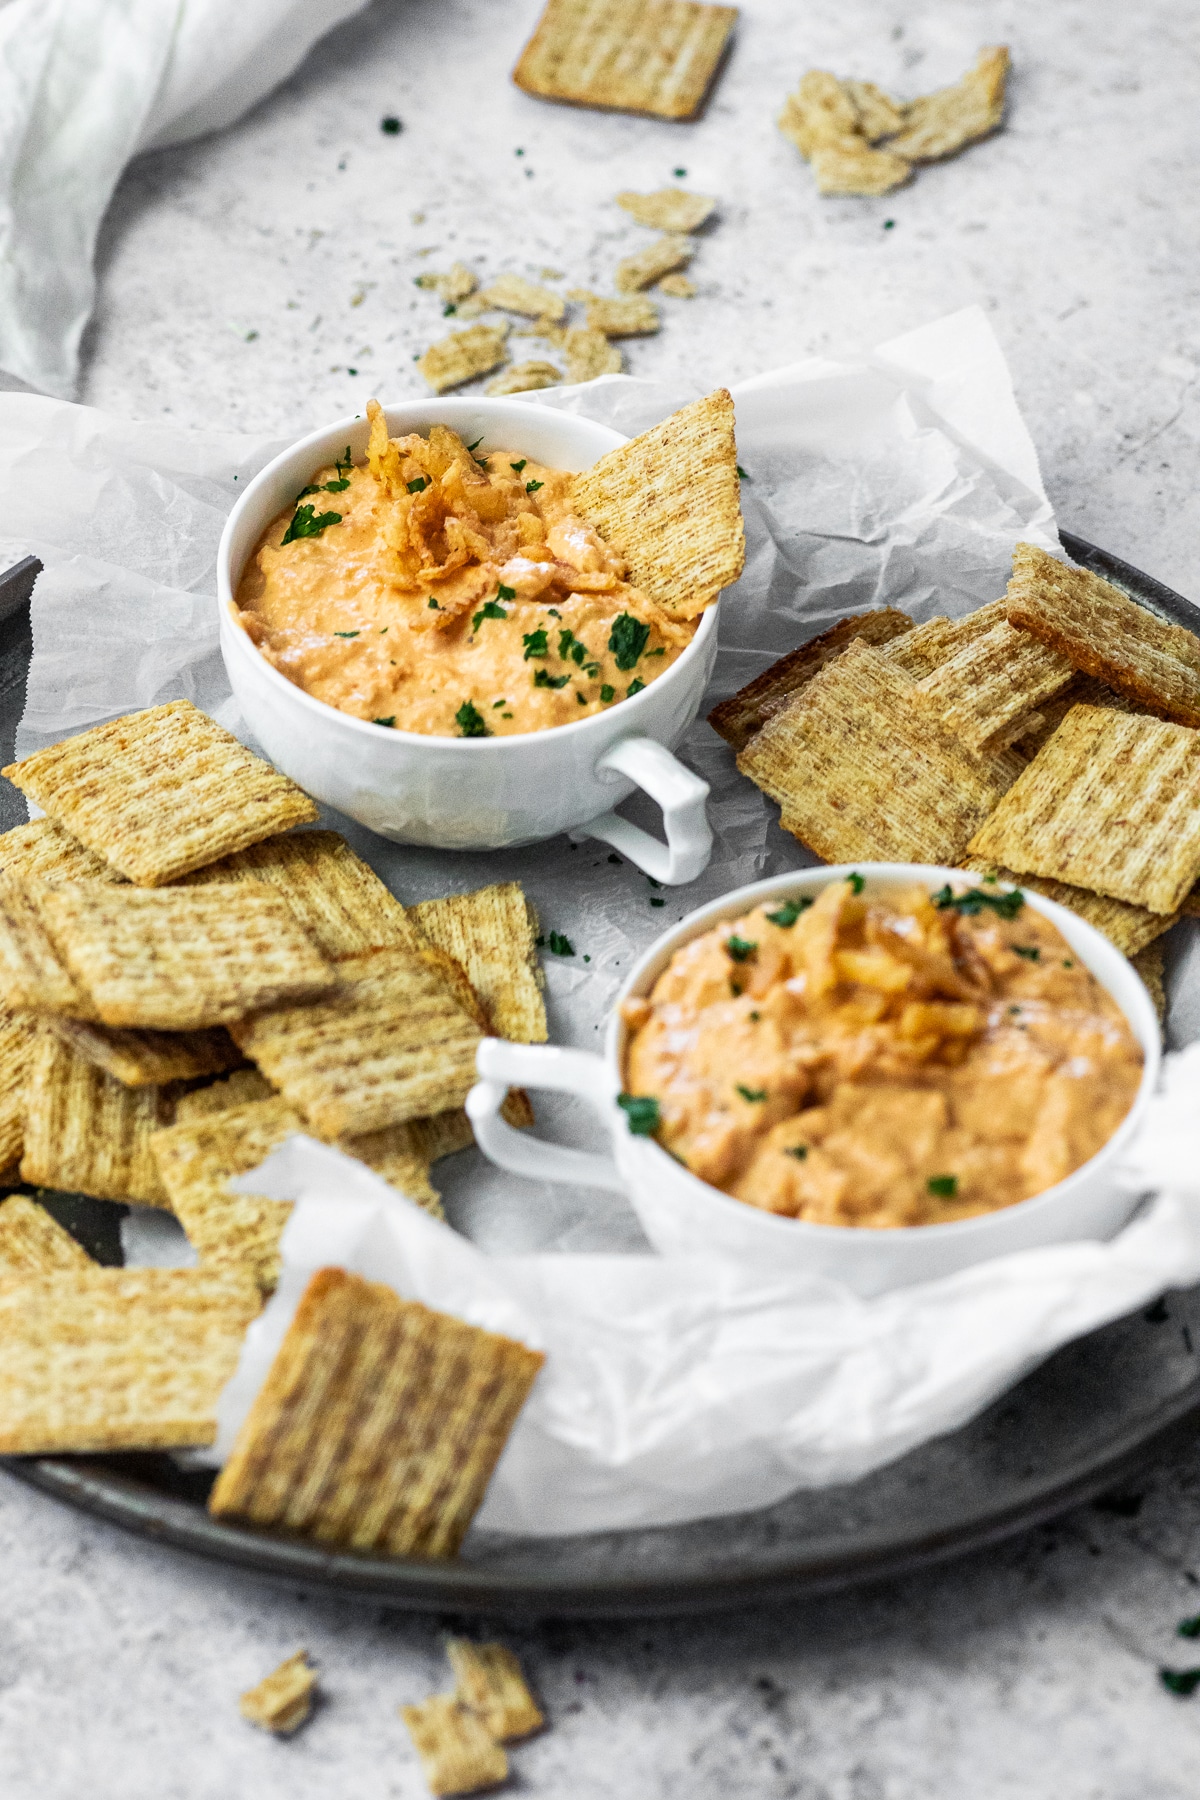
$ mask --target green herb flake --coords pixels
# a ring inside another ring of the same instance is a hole
[[[958,1189],[958,1177],[953,1175],[941,1175],[930,1177],[927,1182],[927,1189],[931,1196],[942,1199],[951,1199],[956,1197]]]
[[[382,635],[386,634],[389,628],[385,626],[386,627],[380,628],[379,634]]]
[[[1012,920],[1018,915],[1024,904],[1024,893],[1017,888],[1007,893],[990,893],[981,888],[970,888],[957,896],[947,883],[943,888],[930,896],[934,904],[940,910],[953,909],[966,916],[977,916],[984,907],[990,907],[1001,919]]]
[[[858,872],[852,872],[845,878],[851,889],[852,893],[856,896],[861,894],[865,886],[865,878],[861,876]]]
[[[569,627],[565,627],[559,631],[558,654],[560,658],[567,658],[574,640],[574,632]]]
[[[1185,1670],[1176,1670],[1160,1667],[1159,1676],[1162,1685],[1171,1693],[1180,1697],[1190,1697],[1200,1685],[1200,1668],[1193,1668]]]
[[[505,706],[507,702],[505,698],[501,698],[492,704],[492,709],[496,710]]]
[[[661,1120],[660,1103],[652,1096],[638,1096],[622,1092],[618,1097],[618,1104],[626,1114],[630,1134],[650,1137],[658,1130]]]
[[[747,481],[750,479],[747,473],[740,464],[736,464],[736,471],[740,479]]]
[[[460,729],[460,735],[465,738],[478,738],[490,736],[490,732],[486,726],[483,718],[471,700],[466,700],[460,706],[455,715],[456,722]]]
[[[383,134],[395,136],[400,134],[402,127],[400,119],[394,115],[384,116],[380,123],[380,129]]]
[[[806,1159],[808,1154],[808,1146],[804,1145],[800,1145],[786,1148],[784,1153],[798,1160],[802,1161]]]
[[[1040,962],[1040,947],[1034,946],[1013,945],[1012,947],[1017,955],[1032,962]]]
[[[666,901],[661,898],[651,897],[649,903],[652,908],[661,908],[666,905]]]
[[[509,464],[513,471],[519,474],[522,473],[527,464],[527,458]]]
[[[548,655],[548,638],[546,628],[539,628],[528,634],[523,634],[524,654],[524,660]]]
[[[790,929],[805,910],[812,906],[813,900],[807,896],[801,896],[784,901],[778,909],[764,914],[768,921],[783,929]]]
[[[336,631],[332,634],[343,639],[356,638],[360,633],[359,629],[352,631]]]
[[[527,494],[533,494],[543,487],[544,483],[532,480],[525,484],[525,490]]]
[[[576,696],[577,701],[581,706],[585,706],[589,703],[586,697],[582,692],[577,692]]]
[[[292,520],[281,541],[281,546],[299,539],[318,536],[330,525],[341,522],[342,515],[331,511],[317,515],[310,503],[298,507]]]
[[[483,440],[482,436],[472,443],[467,445],[466,447],[469,453],[473,455],[479,445]]]
[[[756,941],[744,939],[734,934],[725,941],[724,947],[727,953],[734,962],[742,963],[752,959],[756,956],[758,945]]]
[[[1200,1638],[1200,1615],[1195,1615],[1180,1621],[1176,1629],[1179,1636],[1188,1639],[1195,1639]]]
[[[558,609],[550,606],[547,610],[549,616],[557,619],[561,619],[561,614]]]
[[[371,721],[379,726],[388,727],[394,727],[396,715],[392,715],[384,717],[376,717]]]
[[[575,955],[574,947],[568,937],[556,931],[551,931],[548,935],[548,947],[553,954],[566,957]]]
[[[457,313],[457,305],[453,302],[447,302],[443,308],[443,317],[454,315]]]
[[[499,582],[497,592],[496,599],[500,601],[512,602],[516,600],[517,596],[516,590]]]
[[[494,601],[488,601],[472,618],[472,632],[477,631],[484,620],[506,620],[508,616],[507,612],[498,604]]]
[[[428,609],[440,610],[439,603],[435,597],[430,596],[428,603]]]
[[[665,655],[665,647],[661,646],[646,653],[647,658],[661,657]]]
[[[344,473],[348,474],[354,467],[351,448],[348,444],[343,455],[337,459],[335,464],[338,476],[341,477]]]
[[[429,479],[423,476],[419,476],[406,484],[406,489],[409,494],[417,494],[423,492],[430,484]]]
[[[1062,965],[1064,969],[1071,969],[1075,966],[1073,959],[1063,959]]]
[[[611,685],[603,684],[600,690],[600,698],[602,703],[607,704],[611,703],[615,696],[615,690]]]
[[[618,670],[625,671],[633,669],[643,653],[650,635],[650,626],[627,612],[623,612],[614,620],[607,648],[615,655]]]
[[[348,479],[342,478],[343,479],[332,480],[324,485],[323,491],[332,493],[339,492],[346,490],[350,484]]]
[[[626,697],[629,698],[644,690],[646,683],[640,678],[635,678],[626,691]]]
[[[758,1103],[767,1100],[767,1089],[753,1089],[739,1082],[736,1086],[736,1091],[747,1103]]]
[[[533,685],[537,687],[559,690],[566,686],[570,679],[570,674],[565,674],[558,677],[551,677],[546,670],[540,669],[534,674]]]
[[[751,1010],[748,1016],[752,1022],[760,1022],[760,1016],[759,1012],[755,1010]]]

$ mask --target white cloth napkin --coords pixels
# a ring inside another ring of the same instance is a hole
[[[364,6],[367,0],[12,0],[0,9],[0,369],[47,393],[70,395],[75,388],[80,341],[94,301],[93,257],[100,223],[125,165],[134,155],[226,127],[294,71],[318,38]]]

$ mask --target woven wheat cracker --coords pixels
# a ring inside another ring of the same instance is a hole
[[[572,506],[629,560],[629,577],[674,619],[690,619],[705,609],[742,573],[744,550],[732,400],[727,390],[720,389],[603,457],[573,482]]]
[[[1164,915],[1075,886],[1044,877],[1019,874],[990,859],[968,856],[961,860],[961,867],[981,873],[984,877],[1028,888],[1073,911],[1104,934],[1125,955],[1131,958],[1174,924],[1181,914],[1175,913]]]
[[[1010,60],[1007,47],[999,46],[982,49],[974,66],[955,84],[906,104],[903,125],[898,134],[889,138],[888,149],[910,161],[924,163],[948,157],[998,128],[1003,121],[1006,83]]]
[[[430,1791],[437,1796],[469,1795],[492,1788],[507,1779],[508,1765],[506,1754],[479,1719],[452,1694],[433,1695],[418,1704],[398,1708],[420,1760],[423,1774]]]
[[[119,883],[127,879],[50,819],[40,818],[0,835],[0,870],[6,875],[28,880],[96,880]]]
[[[526,1737],[544,1725],[544,1717],[526,1683],[519,1661],[512,1651],[500,1643],[476,1643],[468,1639],[451,1637],[446,1644],[447,1654],[456,1682],[456,1696],[460,1703],[478,1716],[488,1732],[499,1743]]]
[[[40,1015],[46,1025],[78,1054],[128,1087],[152,1086],[217,1074],[238,1066],[244,1059],[224,1028],[177,1033],[109,1027],[52,1014]]]
[[[246,1328],[259,1309],[259,1294],[248,1278],[236,1271],[95,1268],[0,1280],[0,1455],[31,1455],[166,1449],[210,1444],[216,1435],[216,1404],[238,1361]]]
[[[338,1269],[318,1270],[307,1286],[282,1345],[248,1414],[208,1502],[213,1515],[291,1531],[328,1543],[389,1555],[455,1556],[544,1358],[524,1345],[397,1297],[391,1289]]]
[[[23,793],[110,866],[141,886],[158,886],[229,853],[318,816],[316,806],[306,794],[185,699],[125,716],[39,752],[2,771]]]
[[[714,197],[695,194],[672,187],[645,194],[626,190],[617,194],[615,202],[641,225],[663,232],[682,234],[694,232],[709,218],[717,203]]]
[[[503,396],[544,390],[562,383],[564,373],[554,365],[542,360],[533,360],[510,367],[488,384],[487,393],[492,396]]]
[[[1074,705],[1081,704],[1106,707],[1119,711],[1134,713],[1146,711],[1135,702],[1109,688],[1091,676],[1075,673],[1065,688],[1051,700],[1043,703],[1029,726],[1014,742],[1014,747],[1031,760],[1050,738]]]
[[[260,1071],[253,1067],[239,1068],[225,1078],[180,1095],[175,1112],[175,1123],[181,1124],[261,1100],[275,1098],[275,1091]]]
[[[581,105],[645,113],[668,119],[689,119],[699,111],[723,56],[737,13],[736,7],[700,4],[692,0],[549,0],[512,76],[517,85],[531,94]]]
[[[707,721],[733,749],[740,752],[768,718],[830,662],[836,659],[848,644],[857,640],[879,646],[912,631],[912,621],[901,611],[888,607],[844,619],[770,665],[763,673],[711,710]]]
[[[1165,914],[1177,911],[1200,873],[1200,733],[1159,719],[1076,705],[971,842],[972,854],[997,860],[1018,871],[1047,876]]]
[[[435,392],[442,393],[492,371],[505,361],[507,327],[476,325],[454,333],[433,344],[417,361],[416,368]]]
[[[415,927],[461,966],[482,1004],[493,1034],[524,1043],[545,1042],[548,1036],[543,991],[544,980],[535,944],[539,929],[536,916],[518,883],[507,883],[416,905],[409,914]]]
[[[956,652],[917,684],[914,700],[971,749],[981,751],[1003,747],[1015,737],[1038,708],[1061,692],[1071,681],[1075,672],[1067,658],[1003,620]]]
[[[43,1026],[31,1053],[24,1103],[24,1143],[20,1167],[22,1179],[31,1184],[113,1200],[170,1208],[149,1146],[154,1133],[172,1120],[176,1095],[174,1087],[128,1088],[79,1055]]]
[[[281,1736],[291,1736],[310,1716],[317,1675],[315,1669],[310,1665],[307,1652],[302,1649],[283,1662],[264,1679],[241,1695],[239,1705],[241,1716],[256,1726]]]
[[[0,1173],[10,1171],[20,1158],[23,1148],[25,1092],[36,1034],[36,1023],[30,1016],[0,1008]]]
[[[74,1237],[61,1226],[45,1207],[22,1195],[12,1195],[0,1205],[0,1279],[15,1275],[39,1275],[93,1268],[96,1264]]]
[[[96,1019],[96,1005],[66,967],[44,919],[39,900],[46,889],[17,877],[0,876],[0,997],[10,1009],[54,1013],[80,1019]]]

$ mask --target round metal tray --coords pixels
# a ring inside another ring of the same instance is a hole
[[[537,1540],[471,1534],[463,1557],[452,1563],[333,1554],[309,1544],[213,1521],[203,1509],[211,1476],[183,1471],[167,1456],[8,1459],[7,1470],[53,1496],[154,1539],[282,1582],[363,1597],[401,1609],[581,1617],[628,1616],[699,1611],[845,1586],[889,1576],[1000,1540],[1106,1491],[1156,1454],[1195,1433],[1200,1417],[1200,1293],[1200,1288],[1168,1297],[1063,1349],[973,1422],[858,1483],[794,1496],[763,1511],[656,1530]],[[1182,597],[1095,547],[1064,532],[1065,551],[1161,616],[1191,627],[1197,615]],[[11,759],[29,631],[19,612],[8,618],[0,582],[0,745]],[[103,1261],[120,1261],[116,1207],[71,1196],[43,1196],[60,1219]],[[13,793],[0,796],[0,826],[24,817]]]

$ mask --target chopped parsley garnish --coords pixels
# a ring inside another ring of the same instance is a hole
[[[513,471],[519,474],[522,473],[527,464],[527,458],[509,464]]]
[[[473,454],[483,440],[481,435],[481,437],[470,444],[469,443],[466,447],[469,453]]]
[[[501,698],[492,704],[492,709],[495,710],[505,706],[507,702],[505,698]]]
[[[740,1083],[735,1085],[737,1093],[745,1100],[752,1103],[762,1102],[767,1099],[767,1091],[763,1089],[752,1089]]]
[[[808,1154],[808,1146],[804,1145],[800,1145],[786,1148],[784,1153],[798,1160],[802,1161],[806,1159]]]
[[[457,314],[457,304],[453,302],[447,302],[443,309],[443,317]]]
[[[380,635],[386,634],[389,628],[385,626],[386,627],[380,628]]]
[[[1162,1685],[1171,1693],[1181,1697],[1190,1697],[1200,1685],[1200,1667],[1180,1671],[1164,1668],[1160,1668],[1159,1675]]]
[[[931,1196],[943,1199],[950,1199],[956,1196],[958,1188],[958,1177],[953,1175],[942,1175],[930,1177],[927,1182],[927,1189]]]
[[[491,735],[481,715],[471,700],[466,700],[460,706],[455,715],[456,721],[460,729],[460,735],[466,738],[486,737]]]
[[[395,723],[395,715],[383,717],[376,717],[371,721],[375,724],[386,727],[394,727]]]
[[[750,479],[747,473],[740,464],[736,464],[736,470],[739,478],[743,480],[748,480]]]
[[[342,521],[342,515],[332,511],[317,515],[310,503],[298,507],[292,520],[281,541],[281,546],[297,539],[317,536],[329,526]]]
[[[361,633],[357,630],[352,631],[335,631],[333,635],[343,638],[355,638]]]
[[[335,464],[337,472],[339,478],[353,470],[353,461],[351,448],[348,444],[342,457],[337,458]]]
[[[615,696],[615,690],[611,685],[603,684],[600,690],[600,698],[603,704],[607,704],[611,703]]]
[[[386,135],[398,135],[403,128],[399,118],[389,114],[380,121],[380,131]]]
[[[647,658],[660,657],[665,655],[665,647],[661,646],[646,653]]]
[[[865,885],[865,878],[856,872],[851,872],[845,879],[850,886],[853,894],[857,896],[862,893]]]
[[[558,652],[559,658],[566,658],[570,652],[572,646],[575,641],[573,632],[570,628],[564,627],[559,631]]]
[[[599,663],[592,662],[587,664],[584,669],[584,673],[588,678],[593,678],[599,673],[600,669]]]
[[[751,1010],[748,1016],[752,1022],[759,1022],[760,1018],[759,1012],[755,1010]]]
[[[1189,1639],[1200,1638],[1200,1614],[1181,1620],[1177,1627],[1177,1635]]]
[[[324,484],[323,491],[330,492],[341,492],[348,488],[350,484],[348,479],[341,478]]]
[[[561,956],[573,956],[575,952],[574,947],[569,939],[565,935],[551,930],[545,942],[552,953]],[[544,942],[540,938],[539,943]]]
[[[1013,949],[1017,955],[1027,960],[1034,962],[1040,961],[1040,948],[1036,946],[1022,946],[1014,945]]]
[[[545,657],[548,653],[548,638],[546,628],[539,628],[528,634],[523,634],[524,654],[524,661],[536,657]]]
[[[544,483],[532,480],[525,484],[525,490],[528,494],[532,494],[542,488]]]
[[[629,698],[644,690],[646,683],[640,678],[635,678],[626,691],[626,697]]]
[[[431,596],[428,601],[428,608],[440,610],[439,603],[435,597]]]
[[[408,494],[417,494],[423,492],[430,484],[428,477],[420,476],[405,484]]]
[[[649,903],[653,908],[660,908],[666,906],[666,900],[659,898],[651,897]]]
[[[1071,969],[1075,966],[1073,960],[1069,959],[1063,959],[1062,966],[1066,969]]]
[[[585,706],[588,704],[586,696],[581,692],[577,692],[576,696],[578,704]]]
[[[661,1115],[659,1101],[652,1096],[640,1096],[623,1093],[618,1096],[618,1104],[626,1114],[630,1132],[634,1135],[652,1136],[659,1128]]]
[[[724,948],[732,960],[739,963],[752,959],[756,954],[758,947],[757,941],[743,939],[735,934],[730,936],[725,942]]]
[[[777,910],[768,912],[765,915],[768,920],[780,928],[790,929],[802,913],[814,903],[810,897],[803,896],[785,900]]]
[[[503,583],[499,583],[496,596],[497,600],[511,602],[517,598],[517,594],[515,589],[504,585]]]
[[[508,616],[507,612],[498,604],[494,601],[488,601],[472,618],[472,630],[477,631],[484,620],[506,620]]]
[[[561,619],[561,613],[555,607],[550,607],[547,609],[548,615],[557,619]]]
[[[534,687],[541,687],[559,690],[566,686],[570,679],[569,673],[558,677],[550,677],[547,671],[540,669],[534,675],[533,683]]]
[[[985,906],[992,908],[1001,919],[1011,920],[1017,916],[1024,904],[1024,893],[1017,888],[1007,893],[990,893],[981,888],[971,888],[957,896],[947,884],[930,897],[939,910],[953,909],[966,916],[976,916]]]
[[[624,671],[633,669],[644,651],[650,634],[650,626],[627,612],[623,612],[614,620],[607,648],[615,655],[618,669]]]
[[[307,496],[322,492],[342,492],[350,485],[348,479],[337,479],[324,484],[319,484],[306,486],[297,497],[297,501],[302,500]]]

